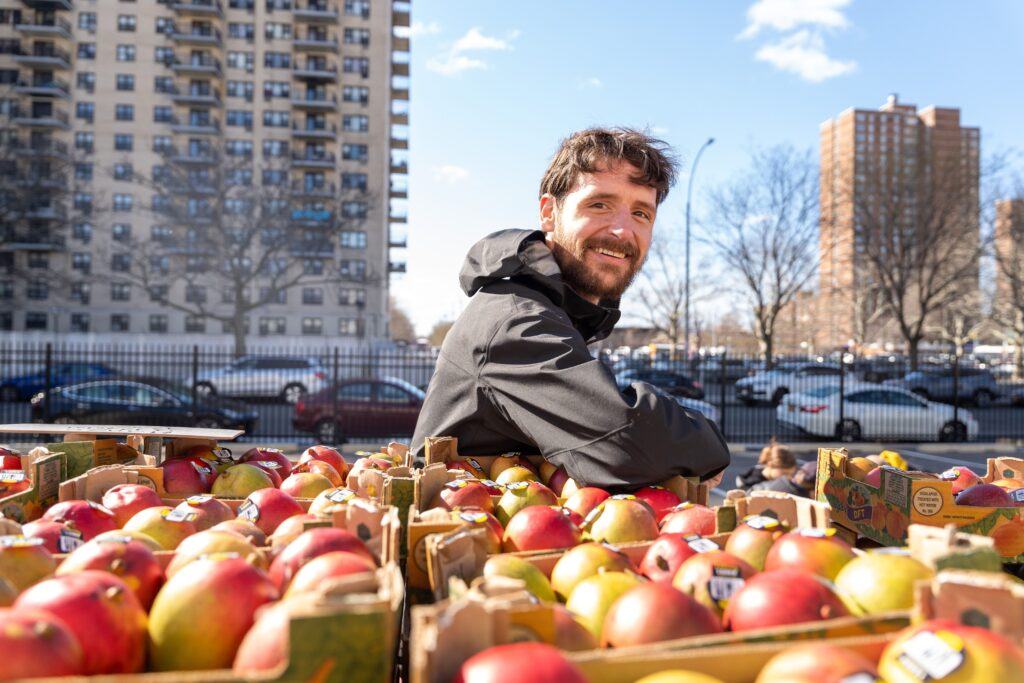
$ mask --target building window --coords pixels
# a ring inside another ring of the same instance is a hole
[[[184,325],[186,333],[205,333],[206,329],[205,319],[199,316],[191,315],[187,315],[185,318],[185,323]]]
[[[173,33],[174,27],[174,22],[172,18],[168,17],[157,17],[155,21],[155,32],[158,34],[168,33],[167,34]]]
[[[77,49],[77,58],[84,60],[94,60],[96,55],[96,44],[91,42],[89,43],[79,43]]]
[[[264,140],[262,150],[264,158],[273,158],[287,156],[289,152],[289,144],[287,141],[277,140]]]
[[[27,330],[40,331],[48,329],[48,317],[45,312],[29,311],[25,315],[25,329]]]
[[[234,156],[251,157],[253,152],[253,142],[250,140],[243,140],[231,139],[226,141],[225,146],[225,153],[229,156]]]
[[[356,220],[365,220],[367,217],[367,205],[365,202],[357,201],[342,202],[342,214],[345,219]]]
[[[130,301],[130,283],[120,283],[116,282],[111,284],[111,292],[110,297],[112,301]]]
[[[226,126],[232,126],[243,127],[250,131],[253,126],[253,116],[251,111],[247,110],[228,110],[226,114]]]
[[[75,176],[76,180],[85,181],[91,181],[93,177],[93,164],[90,162],[83,162],[81,163],[75,163],[74,167],[75,169]]]
[[[173,48],[164,46],[159,46],[154,49],[154,61],[159,64],[162,64],[166,66],[170,66],[174,63],[175,57]],[[163,92],[171,92],[170,90],[162,91]]]
[[[84,304],[89,304],[91,297],[91,285],[87,282],[75,282],[71,284],[70,293],[70,297],[73,301]]]
[[[252,41],[255,35],[254,25],[251,23],[246,23],[230,22],[228,25],[228,34],[230,38]]]
[[[130,327],[130,317],[126,314],[112,314],[110,317],[110,328],[111,332],[128,332]]]
[[[44,280],[30,280],[27,285],[26,290],[26,295],[29,300],[46,300],[49,295],[49,284]]]
[[[118,212],[130,212],[133,207],[133,198],[132,194],[118,193],[113,194],[113,211]]]
[[[169,295],[169,286],[165,284],[159,284],[155,285],[150,285],[148,289],[150,300],[156,302],[161,302],[166,301]]]
[[[135,15],[118,15],[117,24],[118,31],[127,32],[134,32],[136,29],[136,19]]]
[[[344,230],[340,232],[340,244],[342,248],[357,249],[365,249],[367,245],[367,233],[363,231]]]
[[[116,74],[116,89],[119,91],[134,91],[135,87],[135,82],[134,75],[130,74]]]
[[[75,113],[77,119],[85,120],[90,123],[94,121],[94,112],[95,110],[94,103],[88,102],[76,102]]]
[[[347,86],[343,86],[343,101],[353,103],[368,104],[369,100],[369,88],[362,86]]]
[[[268,40],[280,39],[285,40],[290,40],[292,36],[292,24],[269,22],[265,24],[265,38]]]
[[[173,109],[169,106],[155,106],[153,110],[153,121],[157,123],[168,123],[172,122],[173,116]]]
[[[349,115],[347,114],[343,116],[343,130],[347,132],[368,132],[369,124],[369,117],[365,115]]]
[[[76,132],[74,140],[75,142],[75,148],[81,150],[88,152],[92,152],[94,147],[94,137],[92,132]]]
[[[322,335],[323,331],[323,323],[322,318],[316,317],[304,317],[302,321],[302,335]]]
[[[86,274],[90,274],[92,258],[91,254],[87,252],[77,252],[72,254],[72,266],[73,270]]]
[[[357,259],[343,259],[339,261],[339,279],[346,281],[354,281],[359,282],[365,280],[366,272],[366,264],[365,260]]]
[[[233,320],[225,320],[222,324],[222,329],[225,334],[233,334],[235,325]],[[245,334],[249,334],[250,328],[250,321],[248,316],[243,316],[242,330]]]
[[[229,97],[243,97],[250,102],[253,99],[254,85],[251,81],[228,80],[225,94]]]
[[[342,148],[342,160],[357,161],[364,163],[368,162],[368,145],[362,144],[345,143]]]
[[[338,332],[340,336],[361,336],[360,332],[361,326],[361,321],[356,318],[340,318]]]
[[[164,314],[151,314],[149,317],[149,331],[152,333],[166,333],[168,330],[168,316]]]
[[[261,317],[259,320],[259,335],[263,336],[276,335],[284,335],[286,332],[286,322],[284,317]]]
[[[91,93],[95,91],[95,73],[91,72],[80,72],[76,74],[76,87]]]
[[[114,143],[115,150],[122,151],[133,151],[133,135],[129,134],[115,134],[114,139],[115,145]]]
[[[93,197],[91,193],[77,192],[73,194],[73,208],[85,215],[91,214],[93,206]]]
[[[0,281],[0,300],[11,300],[14,295],[14,282],[9,280]]]
[[[319,287],[305,287],[302,291],[302,303],[306,305],[323,305],[323,289]]]
[[[353,16],[358,16],[362,18],[370,18],[370,0],[345,0],[344,5],[344,11],[346,15]]]
[[[77,222],[73,224],[72,232],[72,236],[76,239],[84,243],[89,243],[91,240],[93,230],[91,224],[86,222]]]
[[[121,103],[115,105],[115,119],[119,121],[134,121],[134,105]]]
[[[90,317],[88,313],[72,313],[70,317],[70,327],[72,332],[81,333],[89,333]]]
[[[287,290],[267,287],[260,287],[260,301],[267,304],[287,304]]]
[[[0,331],[12,331],[13,327],[13,316],[12,312],[8,311],[0,311]]]
[[[342,173],[342,189],[347,190],[357,190],[363,192],[367,192],[367,174],[363,173]]]
[[[286,170],[278,169],[263,169],[261,181],[263,186],[280,186],[284,184],[287,178]]]
[[[136,58],[136,47],[133,45],[122,44],[117,46],[116,55],[117,61],[124,62],[134,62]]]
[[[254,71],[254,56],[252,52],[244,52],[228,51],[228,67],[235,68],[244,69],[249,72]]]
[[[207,299],[207,291],[205,286],[193,285],[187,285],[185,291],[185,298],[186,302],[199,304],[206,303]]]
[[[338,304],[344,306],[364,306],[366,299],[366,292],[364,289],[350,288],[343,288],[339,290],[339,297]]]
[[[290,112],[286,111],[281,111],[265,110],[263,113],[263,125],[266,127],[288,127],[290,123]]]
[[[115,223],[112,227],[112,237],[114,241],[123,242],[129,241],[131,234],[131,225],[126,223]]]
[[[169,94],[174,92],[174,82],[172,77],[162,76],[158,76],[154,78],[154,92],[164,94]]]
[[[362,57],[343,57],[343,71],[346,73],[358,74],[365,78],[369,77],[369,59]]]
[[[370,32],[368,29],[360,28],[344,28],[343,41],[345,44],[356,45],[360,45],[364,47],[369,46],[370,40]]]
[[[323,259],[303,259],[303,273],[307,275],[322,275],[324,270]]]
[[[80,12],[78,16],[78,28],[87,31],[95,31],[97,26],[96,12]]]
[[[284,69],[291,68],[291,54],[289,53],[268,51],[264,53],[264,67],[269,68],[275,68]]]
[[[290,83],[282,81],[264,81],[264,87],[263,87],[265,99],[282,98],[286,98],[290,97]]]
[[[130,255],[126,253],[112,254],[111,266],[111,270],[117,272],[130,272]]]

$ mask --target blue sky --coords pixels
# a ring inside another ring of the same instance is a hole
[[[742,170],[751,148],[786,143],[817,151],[819,123],[849,107],[878,107],[892,91],[911,104],[961,107],[963,124],[981,126],[983,153],[1000,148],[1024,149],[1024,39],[1024,3],[1019,0],[756,0],[562,0],[501,2],[485,0],[414,0],[413,19],[407,273],[393,280],[393,293],[423,335],[439,320],[457,316],[467,300],[457,287],[457,273],[467,249],[487,232],[510,227],[536,228],[538,182],[560,139],[574,130],[597,124],[648,127],[676,147],[687,169],[694,153],[710,135],[717,139],[701,160],[693,198],[699,211],[702,192]],[[656,231],[682,231],[686,188],[685,174],[658,214]]]

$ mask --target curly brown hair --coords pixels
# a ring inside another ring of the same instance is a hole
[[[623,160],[631,164],[638,172],[630,178],[633,183],[654,188],[658,205],[667,197],[669,189],[676,181],[678,161],[670,146],[665,142],[635,129],[618,127],[614,128],[601,128],[595,127],[576,132],[562,141],[540,183],[540,196],[551,194],[558,203],[575,188],[581,174],[599,172],[610,161]]]

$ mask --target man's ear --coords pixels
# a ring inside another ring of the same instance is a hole
[[[542,231],[549,234],[554,232],[555,222],[555,213],[557,210],[557,202],[554,196],[550,193],[546,193],[540,197],[539,209],[540,225]]]

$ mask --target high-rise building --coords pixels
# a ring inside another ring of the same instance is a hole
[[[1006,273],[1020,271],[1024,266],[1024,199],[1005,199],[996,201],[996,209],[994,243],[997,260],[995,271],[995,297],[997,303],[1013,301],[1015,289],[1024,281],[1024,271],[1012,278]],[[1018,297],[1022,292],[1016,292]]]
[[[18,211],[17,221],[0,219],[0,331],[88,334],[104,338],[159,334],[164,341],[225,338],[232,323],[196,313],[185,304],[206,303],[210,311],[222,311],[232,296],[182,276],[162,284],[141,284],[136,268],[166,269],[168,258],[198,263],[218,252],[206,227],[245,202],[217,197],[217,186],[265,188],[281,224],[262,230],[263,244],[286,235],[288,250],[246,268],[312,275],[305,279],[255,279],[243,295],[264,302],[244,320],[250,339],[316,338],[378,341],[387,337],[389,277],[406,269],[394,250],[404,248],[407,208],[410,1],[383,0],[0,0],[0,188],[15,193],[20,186],[38,190],[30,210]],[[185,208],[177,220],[161,220],[175,201]],[[140,262],[139,250],[153,250],[147,262]],[[204,262],[205,272],[225,264]],[[180,172],[186,183],[170,182]]]
[[[873,341],[898,342],[900,337],[885,316],[878,316],[880,303],[865,256],[865,240],[872,238],[866,223],[875,223],[876,235],[916,235],[923,245],[928,243],[920,231],[936,226],[957,245],[947,250],[951,267],[965,265],[974,275],[963,279],[969,289],[977,290],[979,228],[978,217],[978,194],[980,129],[961,125],[959,109],[930,106],[920,110],[893,95],[877,110],[851,108],[820,126],[820,246],[818,326],[817,344],[820,349]],[[957,180],[956,208],[931,206],[946,201],[941,182],[951,186]],[[878,224],[904,222],[913,228],[898,232]],[[893,246],[910,254],[906,244]],[[916,307],[915,301],[905,301],[905,306]],[[954,214],[956,227],[949,227]]]

